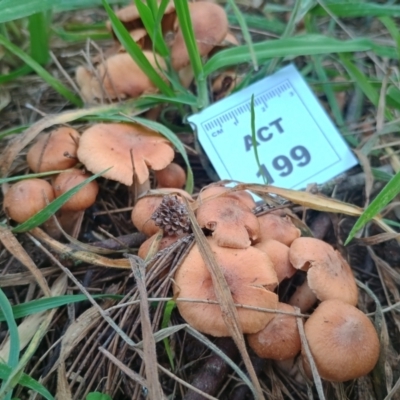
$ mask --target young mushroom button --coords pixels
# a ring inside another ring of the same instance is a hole
[[[158,170],[165,168],[174,159],[174,151],[169,141],[159,134],[139,124],[112,124],[98,124],[94,125],[88,129],[82,134],[78,151],[78,158],[85,165],[87,169],[93,173],[98,173],[110,167],[113,167],[103,174],[103,177],[120,182],[128,186],[133,185],[133,177],[135,173],[138,184],[142,184],[148,180],[149,176],[149,169]]]

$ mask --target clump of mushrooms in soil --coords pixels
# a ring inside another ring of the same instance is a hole
[[[288,210],[270,208],[262,214],[250,194],[242,190],[236,191],[219,184],[204,188],[195,199],[182,189],[187,179],[183,168],[174,162],[175,152],[170,142],[159,134],[141,125],[132,123],[101,123],[89,127],[81,133],[67,125],[40,135],[27,154],[28,167],[35,173],[63,170],[49,181],[42,179],[23,180],[11,186],[5,195],[3,206],[9,218],[19,223],[26,221],[54,199],[91,176],[111,166],[102,176],[134,189],[139,196],[131,215],[133,225],[148,238],[137,251],[144,260],[150,259],[181,240],[191,237],[191,224],[187,207],[192,209],[215,259],[225,278],[237,309],[241,331],[246,335],[248,344],[259,357],[275,360],[280,367],[290,372],[301,363],[300,370],[311,378],[310,360],[300,337],[297,320],[299,315],[312,312],[304,321],[305,336],[319,375],[328,381],[341,382],[367,375],[374,367],[379,357],[379,340],[375,329],[369,318],[357,308],[358,291],[350,266],[340,253],[327,243],[311,237],[303,237],[294,223],[297,217]],[[217,300],[210,271],[200,252],[198,244],[194,244],[174,274],[172,288],[179,312],[185,321],[200,332],[217,337],[230,336]],[[85,100],[90,103],[104,99],[117,100],[152,92],[156,89],[117,42],[108,52],[106,62],[98,64],[96,74],[83,67],[78,68],[76,75]],[[199,2],[189,4],[201,55],[205,57],[219,46],[236,44],[229,31],[226,16],[221,7],[207,2],[207,9]],[[95,203],[99,187],[93,180],[66,202],[56,215],[62,229],[70,234],[78,231],[85,210]],[[192,79],[187,52],[175,18],[174,9],[170,3],[163,21],[163,32],[174,31],[174,40],[171,45],[172,63],[185,85],[189,85]],[[142,47],[145,55],[155,68],[165,67],[162,59],[154,55],[146,33],[134,6],[120,10],[118,16],[131,31],[131,35]],[[215,80],[216,99],[226,94],[237,78],[231,70]],[[279,301],[278,288],[294,278],[303,280],[286,303]],[[60,237],[59,229],[50,220],[42,227],[55,237]],[[150,174],[154,174],[160,190],[150,193]],[[215,29],[204,28],[204,20],[212,20]],[[229,85],[220,81],[229,76]]]

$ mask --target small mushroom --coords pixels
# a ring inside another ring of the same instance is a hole
[[[27,154],[27,162],[31,170],[36,173],[43,172],[66,169],[71,168],[76,165],[78,161],[77,156],[77,151],[80,135],[76,130],[70,127],[64,126],[51,131],[50,133],[41,134],[38,139],[29,150]]]
[[[76,79],[81,91],[83,99],[88,103],[95,103],[102,100],[112,100],[130,98],[136,98],[140,96],[144,93],[155,93],[157,90],[154,84],[135,62],[128,53],[119,53],[110,57],[103,63],[98,65],[96,74],[82,66],[78,67],[76,71]],[[166,67],[164,59],[160,56],[156,56],[150,51],[142,51],[152,66],[162,74]]]
[[[159,134],[139,124],[123,124],[111,123],[109,124],[97,124],[84,131],[81,137],[80,144],[78,151],[78,158],[84,164],[87,169],[93,173],[98,173],[112,166],[110,170],[104,173],[103,177],[118,181],[130,187],[134,182],[133,179],[134,173],[138,184],[143,184],[149,179],[149,168],[156,170],[160,170],[166,167],[174,159],[174,151],[169,141]]]
[[[201,204],[196,213],[196,217],[200,227],[209,229],[219,246],[235,248],[245,248],[250,246],[259,236],[259,229],[258,218],[252,213],[250,208],[243,204],[242,202],[231,197],[218,197]]]
[[[254,248],[238,249],[219,247],[212,238],[208,239],[215,258],[222,271],[229,286],[234,303],[256,307],[276,309],[278,302],[277,295],[271,291],[277,286],[277,278],[271,262],[266,254]],[[217,301],[210,272],[204,262],[197,245],[194,245],[177,271],[174,278],[173,289],[175,297],[196,300]],[[230,336],[222,316],[220,306],[216,304],[212,304],[178,301],[177,306],[182,317],[192,326],[199,331],[215,336]],[[237,308],[240,323],[243,333],[255,333],[264,327],[268,322],[274,318],[274,314],[270,313],[242,308]]]
[[[171,163],[165,168],[161,170],[155,172],[155,176],[157,180],[158,187],[163,188],[177,188],[181,189],[185,185],[186,179],[186,174],[184,170],[180,165],[175,163]]]
[[[149,252],[152,247],[158,235],[157,233],[152,236],[142,243],[138,250],[138,256],[145,260],[149,253]],[[159,242],[157,247],[157,251],[160,251],[170,246],[178,240],[181,237],[176,235],[172,236],[163,236]]]
[[[350,267],[343,257],[328,244],[318,239],[306,237],[295,239],[290,247],[289,255],[290,261],[294,268],[307,271],[307,278],[306,283],[318,299],[322,301],[332,299],[338,299],[354,306],[358,303],[358,289],[352,272]],[[298,292],[293,295],[297,297],[298,304],[294,303],[293,299],[289,301],[290,304],[299,306],[304,313],[306,307],[301,304],[303,299]],[[310,294],[306,287],[303,289],[300,287],[299,291],[305,291],[306,294],[304,302],[310,303]]]
[[[26,180],[22,180],[11,186],[4,196],[3,204],[3,208],[7,215],[13,220],[19,223],[23,223],[47,206],[47,204],[54,200],[54,192],[52,186],[47,181],[40,179],[28,179]]]
[[[372,323],[366,315],[353,306],[338,300],[326,300],[321,303],[306,322],[304,327],[307,340],[319,374],[324,379],[335,382],[343,382],[366,375],[375,367],[379,357],[380,345],[377,333]],[[307,358],[303,354],[303,364],[307,373],[311,375]]]
[[[131,217],[133,225],[141,232],[150,237],[151,236],[157,233],[160,228],[152,218],[153,215],[157,209],[161,204],[163,200],[163,196],[159,194],[149,194],[138,199],[138,200],[132,210]],[[193,201],[191,197],[186,191],[175,189],[171,190],[163,189],[164,194],[180,194],[180,196],[186,197],[189,201]]]
[[[82,218],[85,210],[93,205],[95,202],[99,189],[98,185],[96,181],[91,181],[84,186],[67,201],[61,208],[57,214],[57,217],[63,229],[69,234],[73,233],[76,225]],[[58,197],[80,184],[91,176],[83,171],[78,169],[72,169],[61,173],[57,176],[53,183],[54,192],[57,198]]]
[[[269,239],[273,239],[278,241],[288,246],[296,239],[300,237],[301,233],[299,229],[295,226],[289,217],[282,217],[273,213],[268,213],[258,217],[260,228],[260,234],[259,241],[265,241]]]
[[[256,333],[248,335],[247,338],[250,346],[259,357],[276,360],[286,360],[291,359],[297,355],[301,349],[301,342],[296,320],[295,316],[282,313],[277,313],[273,319],[260,331]],[[295,309],[291,306],[284,303],[278,303],[277,310],[289,313],[295,313]]]
[[[189,9],[196,42],[200,55],[205,56],[212,50],[214,46],[220,43],[225,37],[228,31],[228,20],[224,9],[219,5],[203,1],[199,1],[194,3],[189,3]],[[171,48],[171,59],[172,67],[178,71],[187,66],[190,62],[182,31],[178,25],[174,41]]]

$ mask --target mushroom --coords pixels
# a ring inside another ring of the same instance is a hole
[[[78,158],[84,164],[87,169],[93,173],[98,173],[110,167],[113,167],[102,175],[106,178],[115,180],[124,184],[130,186],[134,183],[133,176],[135,175],[138,184],[143,184],[149,179],[149,168],[156,170],[160,170],[166,167],[174,158],[174,151],[169,141],[159,134],[139,124],[123,124],[112,123],[108,124],[97,124],[84,131],[81,137],[80,144],[78,151]]]
[[[248,342],[250,346],[259,357],[276,360],[286,360],[291,359],[299,353],[301,349],[301,342],[296,320],[295,316],[282,313],[277,313],[274,317],[261,331],[247,336]],[[288,313],[295,313],[295,308],[284,303],[278,302],[277,311],[282,311]]]
[[[353,306],[357,305],[358,299],[358,289],[352,272],[350,267],[343,257],[328,244],[318,239],[307,237],[303,237],[295,240],[290,247],[289,255],[290,261],[294,268],[307,271],[307,279],[303,286],[307,285],[318,299],[322,301],[332,299],[338,299]],[[305,287],[300,286],[288,303],[299,306],[302,312],[307,311],[303,301],[307,304],[311,302],[310,298],[311,292]],[[303,291],[307,294],[304,298],[299,293]]]
[[[64,230],[68,233],[72,233],[77,223],[83,216],[85,210],[94,204],[98,193],[99,188],[96,181],[91,181],[84,186],[76,193],[62,206],[57,214],[57,217]],[[83,171],[78,169],[72,169],[61,173],[57,176],[53,183],[54,192],[56,197],[60,196],[83,182],[91,176]]]
[[[273,291],[277,284],[277,278],[271,262],[266,254],[251,247],[244,249],[236,249],[221,247],[211,238],[207,238],[217,262],[222,271],[229,286],[234,303],[263,308],[276,309],[278,302],[277,296]],[[215,336],[230,336],[222,316],[220,306],[216,304],[199,303],[194,300],[213,301],[217,300],[214,290],[211,274],[203,260],[197,245],[195,244],[179,267],[174,278],[173,289],[175,298],[192,299],[194,302],[177,301],[177,306],[182,317],[192,326],[199,331]],[[268,322],[274,318],[274,314],[265,312],[242,308],[237,308],[241,328],[243,333],[255,333],[264,327]]]
[[[274,266],[275,270],[277,274],[279,283],[286,279],[290,278],[296,273],[296,269],[291,265],[289,258],[289,247],[282,243],[275,240],[272,239],[260,242],[254,245],[254,247],[260,250],[265,252],[270,258]]]
[[[252,213],[250,208],[245,205],[238,199],[227,197],[218,197],[211,200],[207,201],[200,205],[196,212],[196,217],[200,227],[209,229],[219,246],[235,248],[245,248],[250,246],[252,241],[255,241],[259,236],[259,229],[258,218]]]
[[[219,44],[225,37],[228,31],[228,20],[224,9],[219,5],[203,1],[188,4],[195,38],[198,49],[201,56],[207,55],[215,45]],[[177,25],[177,31],[171,49],[171,60],[172,66],[177,72],[189,64],[189,57],[182,31]]]
[[[77,68],[76,73],[76,79],[81,91],[83,99],[88,103],[94,103],[103,100],[112,99],[110,100],[130,98],[136,98],[140,96],[144,93],[153,93],[157,91],[156,87],[152,82],[131,57],[128,53],[119,53],[110,57],[103,63],[98,65],[96,74],[82,66]],[[166,67],[164,59],[150,51],[143,51],[143,53],[153,67],[162,74]]]
[[[286,245],[286,246],[290,246],[293,241],[299,237],[301,233],[299,229],[295,226],[289,217],[282,217],[278,215],[272,213],[268,213],[258,217],[260,228],[260,232],[259,241],[265,241],[269,239],[273,239],[278,241]]]
[[[165,168],[161,170],[155,172],[155,176],[157,180],[158,187],[163,188],[177,188],[181,189],[185,185],[186,179],[186,174],[183,168],[179,165],[175,163],[171,163]]]
[[[162,191],[165,194],[180,194],[180,196],[186,197],[189,201],[193,201],[191,197],[186,191],[175,189],[164,189],[161,191],[157,191],[161,194],[150,194],[139,198],[132,210],[131,217],[134,226],[141,232],[148,236],[151,236],[157,233],[160,228],[152,218],[152,216],[157,209],[163,201]]]
[[[146,259],[149,253],[149,252],[158,236],[158,232],[152,236],[142,243],[138,250],[138,256],[142,258],[142,259]],[[181,236],[175,235],[171,236],[167,235],[162,237],[158,244],[156,248],[157,252],[162,250],[170,246],[177,241],[180,237]]]
[[[198,196],[197,202],[199,205],[203,203],[208,199],[220,196],[229,197],[238,200],[245,205],[251,209],[253,209],[256,205],[256,204],[251,194],[246,191],[242,190],[238,191],[235,191],[230,188],[224,186],[212,184],[207,187],[200,192]]]
[[[7,215],[13,220],[19,223],[23,223],[47,206],[47,204],[54,200],[54,192],[52,186],[47,181],[40,179],[27,179],[18,182],[10,187],[4,196],[3,204],[3,208]]]
[[[80,135],[76,130],[70,127],[64,126],[53,130],[49,133],[44,133],[40,135],[38,139],[29,150],[27,154],[27,162],[31,170],[36,173],[43,172],[66,169],[71,168],[76,165],[78,161],[77,156],[77,151]]]
[[[366,375],[375,367],[379,357],[380,345],[377,333],[372,323],[365,314],[353,306],[338,300],[326,300],[321,303],[306,322],[304,327],[307,340],[319,374],[324,379],[335,382],[343,382]],[[303,354],[303,364],[307,373],[311,375],[307,358]]]

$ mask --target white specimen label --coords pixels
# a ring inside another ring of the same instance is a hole
[[[191,116],[187,119],[195,125],[200,142],[221,179],[237,180],[246,183],[264,183],[263,175],[270,184],[286,188],[301,189],[312,183],[324,183],[353,166],[357,164],[357,160],[300,74],[292,64],[275,73],[214,104],[197,114]],[[255,135],[252,135],[251,122],[251,99],[254,95]],[[259,159],[259,166],[256,162],[255,144]]]

